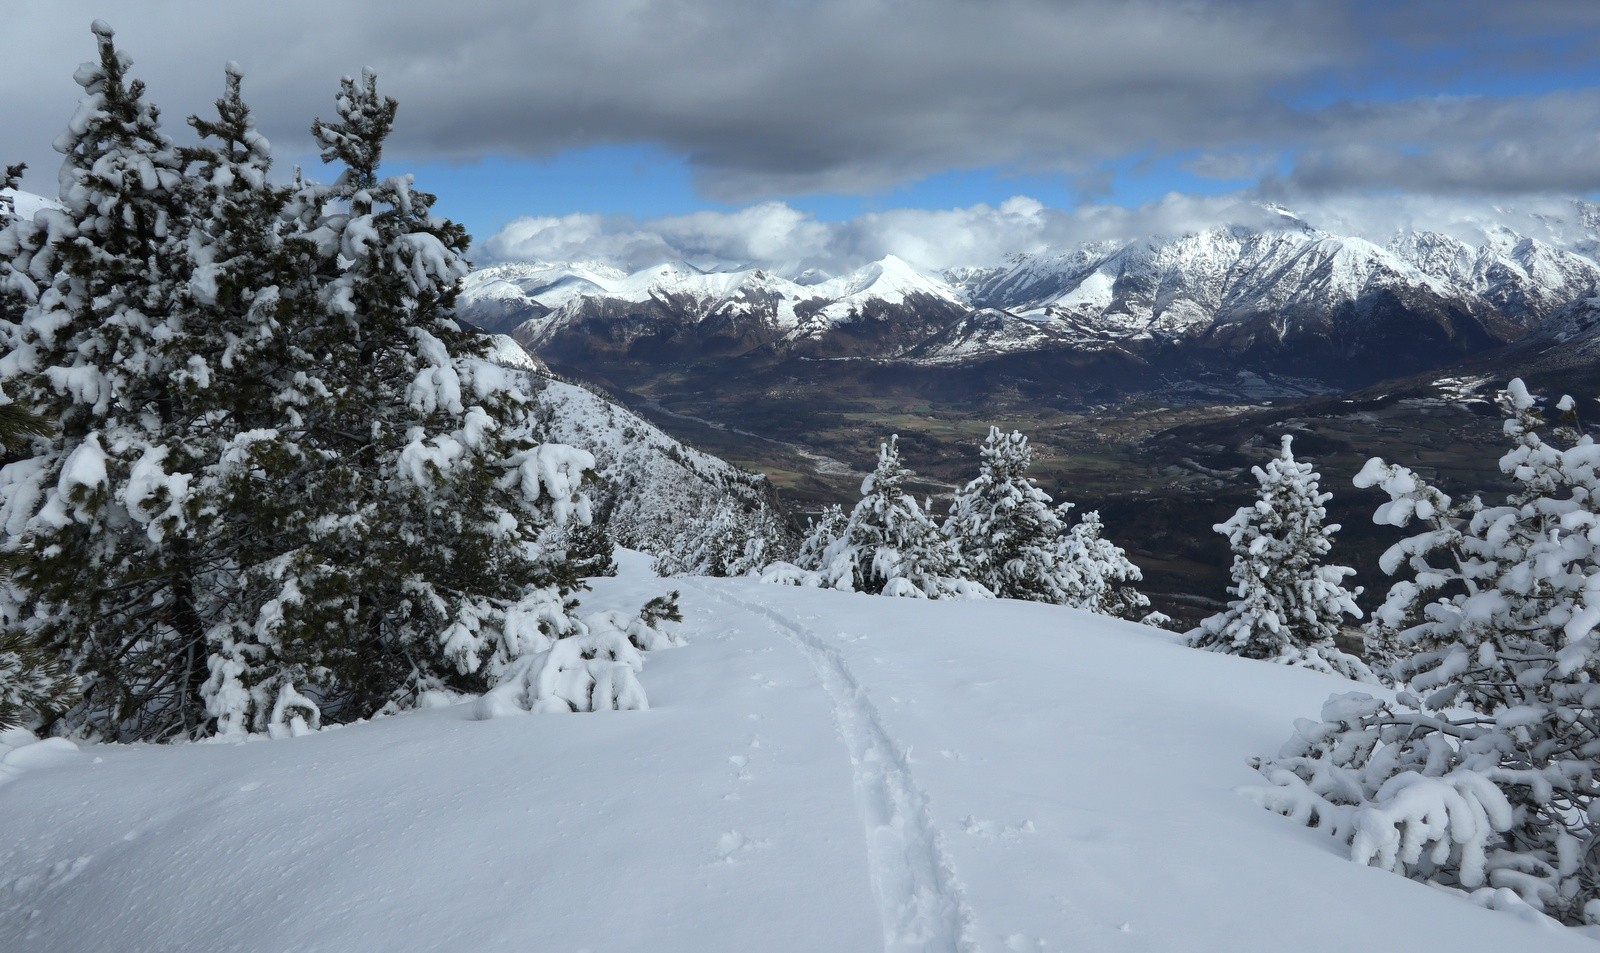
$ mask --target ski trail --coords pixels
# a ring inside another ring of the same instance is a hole
[[[688,579],[682,581],[715,600],[760,617],[811,661],[833,704],[838,731],[847,748],[852,763],[857,799],[864,822],[870,872],[883,923],[885,953],[979,953],[973,916],[940,831],[931,820],[926,794],[913,780],[906,751],[887,733],[878,712],[840,653],[810,629],[763,606],[720,593]]]

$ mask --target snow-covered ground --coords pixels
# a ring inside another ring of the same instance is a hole
[[[621,578],[597,581],[585,609],[633,608],[670,586],[682,588],[688,646],[651,653],[643,677],[653,707],[645,712],[471,720],[471,705],[415,713],[290,739],[170,747],[0,743],[0,950],[51,953],[90,951],[384,951],[650,951],[1269,951],[1593,949],[1594,940],[1348,862],[1330,838],[1263,810],[1235,791],[1258,780],[1246,760],[1278,749],[1295,718],[1315,715],[1327,693],[1352,687],[1331,677],[1187,649],[1159,631],[1050,606],[1007,602],[923,602],[723,580],[649,579],[647,559],[628,557]]]

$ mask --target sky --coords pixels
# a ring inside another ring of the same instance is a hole
[[[979,263],[1065,243],[1202,227],[1273,201],[1362,233],[1464,220],[1497,206],[1539,209],[1600,193],[1600,4],[1586,0],[1346,0],[455,0],[274,0],[150,0],[136,5],[74,0],[7,0],[0,52],[0,161],[30,163],[26,189],[51,194],[59,159],[50,149],[80,96],[72,72],[94,52],[89,22],[107,18],[177,140],[187,137],[181,118],[211,108],[229,59],[244,67],[245,90],[282,171],[318,163],[307,132],[312,117],[330,115],[339,78],[370,66],[401,106],[385,169],[408,172],[476,237],[475,258],[599,257],[637,266],[666,251],[720,259],[845,259],[894,253],[930,268]]]

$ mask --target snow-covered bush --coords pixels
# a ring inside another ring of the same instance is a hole
[[[1377,523],[1404,527],[1420,521],[1424,530],[1387,550],[1381,568],[1412,575],[1395,583],[1372,623],[1373,632],[1402,655],[1392,672],[1409,687],[1392,704],[1360,695],[1331,698],[1320,723],[1302,722],[1281,754],[1258,765],[1273,786],[1253,792],[1268,807],[1329,829],[1351,844],[1352,857],[1417,878],[1466,889],[1486,902],[1498,902],[1511,890],[1524,902],[1566,923],[1600,923],[1600,610],[1600,446],[1570,426],[1557,431],[1558,446],[1540,436],[1544,423],[1522,381],[1512,381],[1504,398],[1511,447],[1499,467],[1518,486],[1502,506],[1455,502],[1403,467],[1372,459],[1357,478],[1358,486],[1381,486],[1391,497],[1374,515]],[[1557,406],[1568,414],[1574,405],[1565,397]]]
[[[1202,649],[1289,664],[1369,682],[1377,680],[1363,661],[1339,650],[1333,641],[1345,616],[1359,618],[1355,595],[1341,584],[1355,570],[1323,563],[1339,525],[1325,523],[1325,504],[1332,494],[1320,492],[1319,477],[1311,465],[1294,459],[1291,436],[1283,436],[1279,456],[1252,470],[1259,484],[1257,500],[1214,529],[1228,538],[1233,554],[1231,593],[1236,597],[1223,612],[1209,618],[1186,635],[1190,644]]]
[[[668,623],[681,623],[683,619],[679,603],[680,591],[674,590],[667,595],[654,597],[645,603],[635,619],[630,621],[625,629],[632,643],[640,649],[650,651],[660,648],[682,646],[685,640]]]
[[[548,640],[537,651],[521,653],[501,674],[496,685],[476,701],[474,711],[482,719],[524,712],[582,712],[606,710],[647,710],[648,700],[638,677],[644,662],[643,652],[684,645],[683,638],[667,625],[681,620],[675,591],[669,596],[652,599],[636,614],[612,611],[589,614],[559,638]]]
[[[638,650],[613,626],[600,624],[582,634],[557,640],[546,651],[519,659],[504,675],[499,684],[477,700],[475,710],[480,718],[498,717],[513,712],[584,712],[602,710],[646,710],[649,703],[637,677],[644,661]]]

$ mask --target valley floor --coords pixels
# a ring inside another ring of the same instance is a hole
[[[285,740],[176,746],[0,746],[0,951],[87,951],[589,951],[595,953],[719,951],[1100,951],[1593,950],[1593,940],[1535,918],[1479,909],[1460,897],[1348,862],[1332,839],[1261,809],[1235,790],[1258,782],[1247,759],[1277,750],[1297,718],[1314,716],[1328,693],[1353,687],[1330,677],[1185,649],[1168,633],[1049,606],[1006,602],[929,603],[774,587],[743,580],[656,580],[631,556],[621,578],[597,581],[584,609],[633,608],[669,587],[682,587],[687,647],[651,653],[644,675],[651,711],[473,721],[471,704],[416,713]]]

